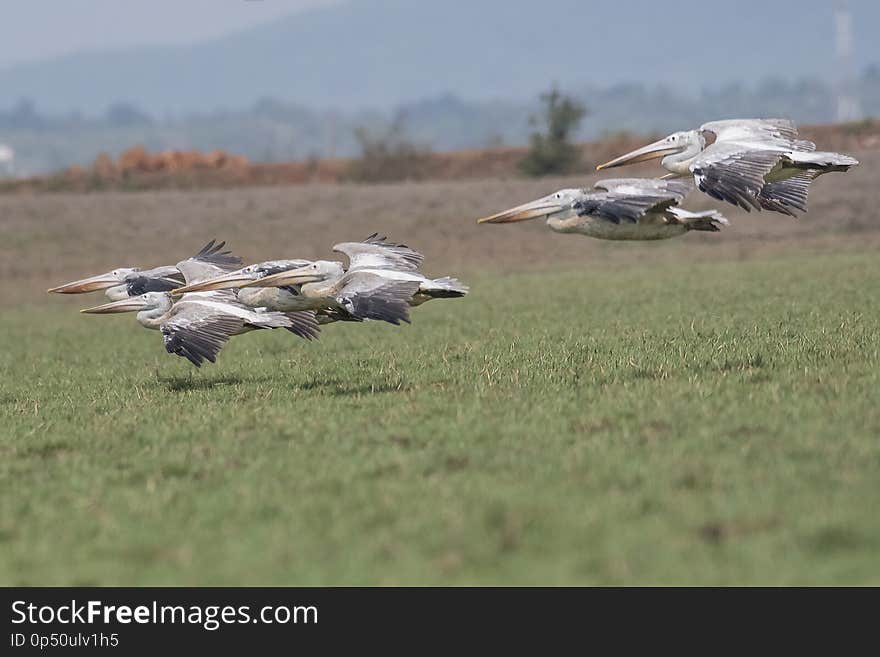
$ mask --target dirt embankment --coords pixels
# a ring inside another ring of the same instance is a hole
[[[249,186],[295,185],[313,183],[335,183],[349,180],[353,159],[324,159],[279,163],[253,163],[244,157],[223,152],[173,151],[150,153],[142,146],[134,146],[115,160],[104,153],[88,167],[74,167],[47,177],[0,183],[0,191],[16,191],[27,192],[223,188]],[[426,154],[419,159],[417,167],[401,171],[401,179],[449,181],[477,179],[495,179],[521,176],[518,165],[526,153],[525,147],[505,147],[501,148]],[[849,152],[880,150],[880,119],[842,125],[804,126],[800,131],[803,137],[817,142],[823,149]],[[580,145],[582,156],[572,175],[591,173],[597,164],[645,143],[654,137],[623,134]],[[631,173],[639,175],[639,169],[627,169]]]

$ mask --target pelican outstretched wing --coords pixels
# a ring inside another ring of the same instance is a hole
[[[186,358],[196,367],[200,367],[204,360],[214,363],[216,356],[232,335],[242,330],[244,322],[241,318],[221,314],[195,304],[188,304],[184,302],[176,305],[172,310],[171,317],[160,326],[166,350],[170,353]]]
[[[375,233],[362,242],[339,243],[333,246],[333,251],[347,256],[350,261],[349,270],[362,268],[385,269],[393,269],[401,271],[415,271],[421,266],[424,256],[404,244],[389,242],[386,237]]]
[[[360,319],[382,320],[397,325],[402,322],[409,323],[409,303],[419,288],[419,281],[391,281],[379,275],[355,271],[349,271],[338,283],[336,300],[354,316]]]
[[[762,208],[758,197],[765,185],[765,177],[780,161],[785,155],[788,149],[784,148],[764,148],[746,143],[717,141],[695,158],[690,169],[700,190],[715,198],[738,206],[747,211]]]
[[[622,221],[635,222],[649,212],[661,212],[674,205],[678,205],[693,188],[689,181],[680,180],[640,179],[602,179],[595,184],[596,191],[588,191],[572,206],[579,216],[589,215],[606,219],[618,224]]]
[[[242,266],[243,262],[241,258],[232,255],[230,251],[222,251],[225,242],[216,243],[212,240],[195,255],[178,263],[176,267],[183,275],[187,285],[203,282],[229,272],[234,271]]]

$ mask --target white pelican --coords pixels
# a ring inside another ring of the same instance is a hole
[[[559,233],[575,233],[601,239],[616,240],[658,240],[682,235],[690,231],[719,231],[719,226],[729,224],[718,211],[691,212],[677,206],[693,188],[689,182],[634,178],[600,180],[590,189],[564,189],[534,201],[479,219],[477,223],[506,223],[538,218],[546,219],[548,227]]]
[[[820,175],[834,171],[845,171],[859,163],[854,158],[838,153],[816,151],[816,144],[799,139],[795,123],[784,119],[741,119],[710,122],[695,130],[678,132],[598,166],[599,170],[662,157],[661,165],[670,172],[666,177],[693,176],[700,190],[715,198],[746,209],[769,210],[796,217],[795,210],[805,211],[810,183]]]
[[[169,352],[188,359],[197,368],[205,361],[215,362],[217,354],[230,337],[258,329],[285,328],[302,337],[309,339],[316,337],[318,329],[313,313],[281,313],[249,308],[237,302],[232,294],[222,292],[186,294],[176,303],[169,292],[150,292],[80,311],[84,313],[101,314],[129,312],[137,312],[137,321],[146,328],[160,330],[163,336],[165,348]]]
[[[316,338],[319,330],[313,311],[283,313],[250,308],[239,302],[232,291],[185,294],[176,302],[171,292],[150,292],[82,310],[83,313],[100,314],[137,312],[137,320],[143,327],[161,330],[167,351],[186,358],[198,368],[205,359],[214,362],[217,354],[229,337],[257,329],[284,328],[305,339]],[[183,276],[187,284],[195,284],[227,272],[230,267],[240,264],[240,259],[218,250],[224,245],[214,246],[212,242],[197,254],[177,264],[176,268]]]
[[[118,268],[105,273],[71,282],[49,289],[48,293],[71,294],[80,294],[103,290],[108,299],[114,301],[151,292],[170,291],[180,286],[185,280],[184,275],[178,266],[171,265],[145,270],[135,267]],[[213,240],[202,248],[194,258],[201,258],[203,262],[213,265],[222,273],[241,264],[241,259],[231,255],[229,251],[221,251],[226,242],[217,243]]]

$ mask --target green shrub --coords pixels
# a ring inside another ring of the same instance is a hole
[[[533,116],[529,122],[534,126],[541,126],[530,136],[530,151],[520,163],[521,170],[528,175],[537,176],[569,172],[578,162],[580,155],[577,147],[570,143],[571,134],[576,130],[587,111],[583,105],[570,97],[564,95],[555,87],[540,96],[544,109],[540,117]]]

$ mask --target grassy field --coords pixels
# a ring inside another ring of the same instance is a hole
[[[415,311],[413,326],[351,325],[326,327],[319,343],[307,344],[279,331],[235,337],[214,365],[198,371],[163,351],[159,334],[139,328],[131,316],[80,316],[73,311],[99,297],[5,307],[0,318],[0,584],[880,584],[880,311],[880,260],[874,251],[819,255],[790,251],[778,257],[693,259],[679,246],[677,261],[598,262],[509,275],[474,268],[468,278],[474,293],[464,300],[437,301]]]

